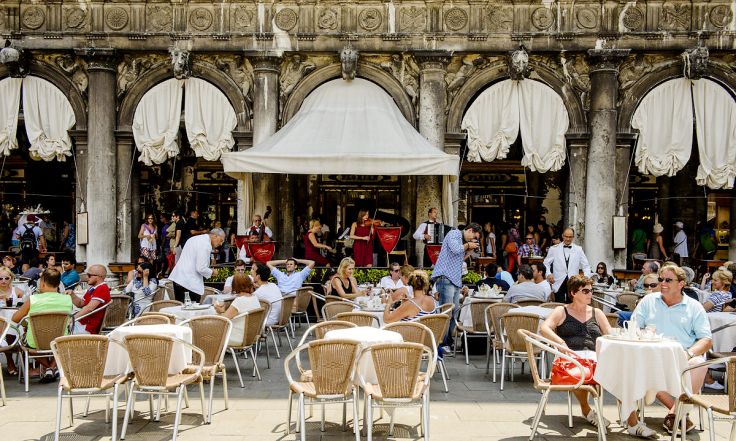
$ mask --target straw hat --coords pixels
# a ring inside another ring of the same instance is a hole
[[[656,233],[662,233],[664,229],[662,225],[660,223],[656,223],[653,228],[653,232]]]

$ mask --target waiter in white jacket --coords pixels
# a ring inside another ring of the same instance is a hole
[[[568,277],[578,274],[581,268],[586,277],[590,277],[592,275],[589,263],[581,247],[577,245],[573,244],[574,236],[574,231],[571,227],[564,230],[562,237],[564,241],[557,245],[550,247],[544,262],[548,274],[547,279],[552,286],[552,289],[555,293],[555,301],[563,303],[569,303],[567,295],[567,283]]]
[[[204,291],[204,283],[203,279],[211,277],[213,271],[210,267],[212,249],[219,248],[225,241],[225,232],[219,228],[214,228],[208,234],[195,236],[187,240],[180,257],[169,278],[173,283],[176,300],[184,302],[186,291],[190,292],[192,301],[198,302]]]

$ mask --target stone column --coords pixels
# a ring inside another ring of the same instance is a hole
[[[576,233],[576,237],[575,241],[578,245],[585,246],[586,180],[588,157],[588,139],[576,139],[569,140],[570,156],[569,173],[566,192],[564,218],[563,225],[572,227]]]
[[[591,266],[602,260],[609,268],[613,268],[614,260],[614,251],[612,246],[613,232],[613,217],[616,213],[616,175],[610,168],[616,164],[616,144],[618,77],[618,66],[629,53],[629,49],[592,49],[588,51],[590,68],[591,90],[589,123],[590,131],[590,141],[588,155],[586,185],[586,193],[595,196],[586,200],[585,225],[587,238],[584,249]]]
[[[75,204],[75,213],[84,212],[88,209],[86,201],[87,193],[87,167],[88,155],[87,130],[76,130],[69,132],[75,144]],[[86,245],[80,245],[77,243],[76,248],[75,257],[78,262],[86,262]],[[73,218],[69,220],[78,228],[77,220]]]
[[[241,235],[245,233],[245,229],[249,226],[250,216],[252,209],[252,189],[246,188],[246,184],[243,179],[238,179],[236,192],[237,196],[236,218],[237,228],[237,234]],[[246,150],[253,146],[252,133],[232,132],[236,143],[235,148],[238,151]]]
[[[87,48],[77,50],[78,55],[87,56],[89,81],[88,92],[88,113],[90,117],[88,124],[88,133],[87,200],[89,243],[87,247],[87,264],[106,264],[116,259],[117,244],[116,239],[116,216],[117,212],[116,199],[117,189],[116,183],[115,114],[116,100],[116,67],[114,49],[106,48]]]
[[[618,142],[616,148],[616,164],[615,168],[616,174],[616,199],[617,203],[616,210],[616,215],[628,217],[629,209],[628,203],[629,199],[629,165],[631,161],[631,142],[625,139]],[[614,268],[627,268],[628,260],[628,244],[629,236],[628,223],[627,221],[626,240],[626,247],[622,249],[615,249]]]
[[[257,145],[277,131],[279,114],[279,72],[280,58],[271,56],[258,56],[251,59],[254,69],[253,118],[253,145]],[[265,174],[253,173],[253,213],[248,214],[245,223],[250,226],[250,217],[254,212],[263,215],[269,205],[273,211],[266,222],[275,235],[280,233],[278,176],[272,174]],[[282,241],[286,238],[277,236],[275,240]],[[291,213],[282,213],[287,217]]]
[[[117,150],[117,173],[116,177],[117,195],[117,245],[116,262],[132,262],[135,255],[134,250],[134,243],[138,243],[136,230],[143,218],[133,215],[132,182],[138,177],[133,175],[133,161],[132,161],[134,142],[132,132],[116,132]]]

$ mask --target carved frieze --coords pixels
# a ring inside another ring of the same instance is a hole
[[[80,31],[84,30],[87,26],[87,19],[88,15],[86,10],[82,8],[74,6],[75,7],[66,8],[63,10],[64,20],[64,26],[65,30],[70,31]]]
[[[302,79],[304,76],[316,69],[316,65],[310,61],[304,60],[301,54],[293,54],[291,57],[286,59],[282,66],[279,79],[280,85],[280,91],[281,109],[295,87]]]
[[[448,65],[447,72],[445,76],[447,96],[446,102],[447,106],[446,110],[449,110],[453,99],[459,90],[467,81],[471,77],[481,70],[485,69],[489,64],[489,60],[478,54],[472,54],[461,57],[457,57]]]
[[[555,17],[554,12],[550,9],[546,7],[538,7],[532,12],[531,17],[531,21],[533,26],[538,30],[543,31],[549,29],[553,25],[555,21]]]
[[[411,100],[413,106],[417,106],[419,94],[419,74],[420,70],[416,62],[410,54],[401,54],[397,53],[391,55],[391,59],[380,63],[380,67],[394,76],[402,85],[407,94]]]
[[[358,19],[359,26],[364,30],[370,32],[377,30],[381,26],[383,19],[383,15],[380,9],[376,8],[367,8],[362,10],[359,14]]]
[[[575,54],[567,57],[563,52],[560,56],[560,62],[565,81],[579,97],[584,109],[589,111],[590,103],[590,90],[591,86],[589,74],[589,67],[583,54]]]
[[[21,22],[23,27],[31,30],[35,30],[40,28],[44,23],[46,19],[46,15],[43,7],[34,5],[23,8],[21,15]]]
[[[202,7],[192,9],[189,16],[189,23],[194,30],[201,31],[205,31],[209,30],[212,26],[213,22],[213,14],[209,9]]]
[[[274,18],[275,23],[278,28],[284,31],[289,31],[295,28],[297,24],[298,20],[298,15],[294,9],[288,8],[284,8],[277,12]]]
[[[159,32],[171,32],[173,25],[172,7],[170,5],[160,4],[148,4],[146,11],[146,28],[148,31]]]
[[[671,4],[664,3],[660,11],[658,29],[666,31],[685,31],[690,29],[691,7],[689,3],[669,3]]]
[[[453,31],[459,31],[467,27],[468,21],[468,15],[466,11],[458,7],[452,7],[445,12],[444,16],[444,20],[445,26],[448,30]]]
[[[318,29],[326,31],[333,31],[338,28],[339,18],[339,14],[337,9],[332,7],[325,7],[320,10],[318,14],[317,21],[317,25]]]
[[[711,8],[709,14],[709,20],[711,24],[719,30],[724,28],[730,25],[733,20],[733,13],[730,5],[718,5]]]
[[[628,57],[619,68],[619,73],[618,77],[620,96],[623,96],[623,92],[627,90],[637,82],[641,78],[658,69],[668,62],[671,62],[671,57],[659,54],[639,54]]]
[[[484,26],[487,31],[493,33],[503,33],[510,32],[512,28],[513,18],[513,7],[505,7],[498,5],[487,7],[484,17]]]
[[[56,67],[62,71],[71,81],[81,94],[85,94],[88,86],[87,62],[83,58],[68,54],[54,54],[42,53],[33,55],[34,60],[43,62]]]
[[[399,17],[399,30],[402,32],[422,32],[426,30],[426,9],[415,6],[408,7],[405,7],[400,10]]]
[[[231,22],[231,28],[233,31],[240,32],[251,30],[255,25],[255,19],[256,13],[255,8],[251,8],[247,6],[237,6],[232,9]]]
[[[113,6],[107,7],[106,5],[104,14],[105,18],[105,23],[109,29],[116,31],[122,30],[128,25],[129,19],[128,11],[124,7],[118,6]]]
[[[149,71],[152,67],[158,63],[167,60],[163,54],[155,53],[157,54],[138,54],[134,56],[130,55],[125,55],[122,62],[117,65],[117,96],[120,97],[124,95],[132,83]]]
[[[252,109],[254,79],[253,66],[247,58],[242,56],[227,55],[223,56],[219,55],[209,55],[207,56],[200,56],[196,58],[197,62],[201,60],[213,65],[230,76],[234,83],[238,86],[242,93],[249,109]]]
[[[587,30],[594,29],[598,27],[598,13],[596,9],[592,7],[583,7],[577,9],[575,14],[576,18],[577,26],[582,29]]]
[[[644,27],[645,21],[645,14],[643,9],[633,4],[627,4],[624,8],[621,13],[621,21],[626,29],[630,31],[640,31]]]

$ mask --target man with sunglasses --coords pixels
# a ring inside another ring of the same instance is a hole
[[[395,290],[401,288],[405,286],[401,279],[401,267],[398,262],[393,262],[390,264],[389,275],[383,277],[380,281],[380,287],[387,290]]]
[[[636,291],[641,291],[645,289],[643,282],[645,278],[648,274],[656,274],[659,269],[659,264],[655,261],[648,261],[643,264],[641,271],[641,275],[638,280],[633,280],[633,279],[629,281],[630,286]]]
[[[686,281],[685,270],[674,264],[667,264],[659,270],[660,291],[645,296],[636,307],[632,317],[641,328],[652,325],[656,326],[656,332],[679,342],[686,354],[691,366],[705,361],[704,354],[712,347],[712,337],[709,323],[705,310],[701,304],[683,293]],[[670,410],[663,423],[664,428],[670,433],[678,428],[673,428],[675,399],[668,392],[657,392],[657,398]],[[698,394],[702,387],[708,367],[695,369],[690,371],[693,392]],[[638,424],[636,412],[632,412],[627,421],[628,425],[632,427]],[[695,426],[688,417],[685,431],[689,431]]]
[[[110,290],[109,286],[103,282],[107,274],[106,268],[101,264],[92,265],[87,269],[88,283],[89,287],[83,298],[77,297],[72,291],[70,295],[73,303],[76,307],[81,308],[78,312],[74,314],[75,319],[93,311],[103,306],[111,301]],[[102,310],[74,322],[73,334],[98,334],[101,327],[105,312]]]

